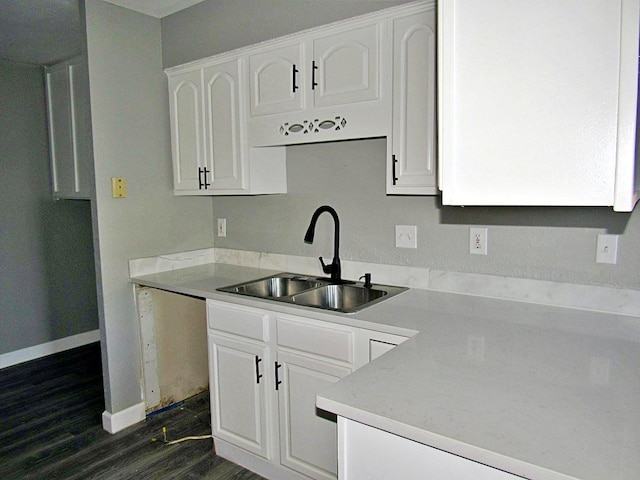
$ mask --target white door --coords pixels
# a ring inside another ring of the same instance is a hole
[[[229,62],[205,68],[203,80],[204,90],[206,152],[205,163],[208,171],[212,172],[211,189],[215,191],[235,190],[244,188],[245,174],[245,162],[243,161],[246,156],[243,139],[244,118],[240,109],[240,97],[241,93],[240,78],[240,58]]]
[[[278,385],[278,393],[280,428],[280,459],[282,464],[315,479],[337,479],[337,428],[335,416],[317,409],[315,405],[316,395],[320,390],[350,373],[350,369],[289,353],[278,351],[278,380],[283,383]]]
[[[312,87],[314,107],[320,107],[342,105],[378,99],[380,95],[380,41],[381,33],[379,24],[373,24],[318,38],[313,40],[313,57],[309,82]]]
[[[177,193],[186,192],[197,193],[201,190],[204,195],[211,182],[211,171],[205,173],[204,151],[203,126],[204,118],[202,110],[202,87],[201,70],[194,70],[171,76],[168,81],[169,85],[170,113],[172,144],[172,153],[174,176],[174,189]]]
[[[304,43],[296,43],[250,56],[249,60],[250,90],[250,111],[252,116],[299,111],[304,108],[304,97],[303,93],[309,86],[306,81],[307,71],[303,62]]]
[[[209,353],[212,423],[213,435],[265,458],[269,456],[266,389],[269,361],[267,346],[234,340],[209,333]]]
[[[409,194],[436,194],[436,22],[435,7],[431,10],[393,20],[393,112],[392,149],[388,188],[388,193]]]

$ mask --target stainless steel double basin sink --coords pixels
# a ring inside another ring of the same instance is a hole
[[[346,313],[353,313],[405,291],[408,288],[375,284],[371,286],[366,286],[360,282],[331,283],[329,279],[313,277],[288,273],[280,273],[272,276],[225,287],[219,288],[219,291],[272,300],[292,304]]]

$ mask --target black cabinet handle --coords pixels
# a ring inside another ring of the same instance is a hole
[[[316,90],[315,89],[316,86],[317,88],[318,84],[316,81],[316,70],[318,70],[318,66],[317,66],[315,61],[312,61],[312,90]]]
[[[255,359],[256,381],[257,385],[258,383],[259,385],[261,377],[264,375],[260,374],[259,363],[263,360],[257,356],[256,354]]]
[[[199,180],[199,189],[208,189],[208,188],[211,184],[209,183],[207,179],[207,174],[211,171],[205,167],[200,167],[198,168]]]
[[[395,154],[393,155],[392,156],[392,184],[395,185],[396,185],[398,179],[397,177],[396,170],[396,166],[398,161]]]
[[[295,92],[298,90],[297,79],[298,70],[295,64],[293,65],[292,74],[292,91]]]
[[[276,360],[275,365],[275,370],[274,368],[275,376],[275,390],[279,390],[279,386],[282,382],[283,381],[279,380],[278,370],[282,367],[282,364],[279,364]]]

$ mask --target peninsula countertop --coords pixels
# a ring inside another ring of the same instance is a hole
[[[640,479],[640,321],[638,317],[419,289],[412,289],[355,314],[341,314],[218,292],[216,288],[277,273],[273,271],[219,264],[211,264],[131,278],[133,283],[205,298],[211,298],[412,337],[398,347],[321,392],[316,399],[318,407],[371,426],[520,476],[536,479]]]

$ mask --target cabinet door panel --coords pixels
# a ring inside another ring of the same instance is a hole
[[[193,71],[169,78],[171,131],[172,135],[172,150],[174,174],[174,189],[178,191],[183,190],[199,190],[199,174],[198,169],[204,165],[204,146],[202,137],[203,125],[201,89],[201,71]]]
[[[66,66],[62,65],[58,68],[49,70],[46,74],[50,148],[52,164],[52,185],[54,195],[66,193],[75,182],[75,176],[73,166],[72,138],[70,127],[70,112],[68,73]]]
[[[623,23],[632,18],[635,25],[632,62],[637,69],[637,5],[634,14],[622,15],[624,0],[579,0],[506,3],[498,0],[450,0],[439,5],[440,51],[440,143],[441,183],[444,204],[475,205],[612,205],[614,201],[618,130],[618,111],[625,105],[617,99],[621,82],[621,41],[625,35]]]
[[[435,112],[436,96],[435,82],[436,52],[435,8],[430,11],[394,20],[394,47],[393,128],[392,148],[396,163],[395,168],[396,179],[393,185],[399,187],[423,187],[435,190],[436,180],[436,116]],[[398,189],[398,193],[436,193],[419,190],[408,192]]]
[[[266,347],[245,342],[241,342],[218,336],[209,334],[209,343],[212,422],[213,435],[268,459],[267,405],[265,387],[269,362],[268,351]],[[263,375],[258,382],[257,374]]]
[[[249,61],[251,96],[251,116],[297,111],[302,110],[304,105],[303,91],[306,86],[305,79],[305,70],[303,64],[303,44],[301,43],[279,48],[251,56]]]
[[[350,373],[350,369],[286,353],[278,352],[278,360],[282,365],[279,392],[281,463],[299,472],[317,479],[335,479],[337,475],[337,430],[335,417],[316,408],[315,403],[316,394],[322,389]]]
[[[233,61],[228,63],[206,68],[204,72],[205,98],[207,160],[206,165],[212,172],[212,190],[235,189],[243,188],[243,157],[244,153],[241,148],[241,118],[239,97],[240,93],[239,76],[239,61]]]
[[[317,65],[317,71],[311,75],[317,83],[314,92],[314,106],[319,107],[347,104],[370,100],[379,99],[380,48],[379,44],[380,34],[379,25],[375,24],[320,38],[313,41],[314,59]]]
[[[93,183],[92,174],[92,164],[93,160],[92,145],[91,122],[88,68],[85,62],[70,64],[69,69],[69,79],[71,106],[71,126],[74,166],[75,173],[73,187],[74,196],[81,198],[89,198]]]

